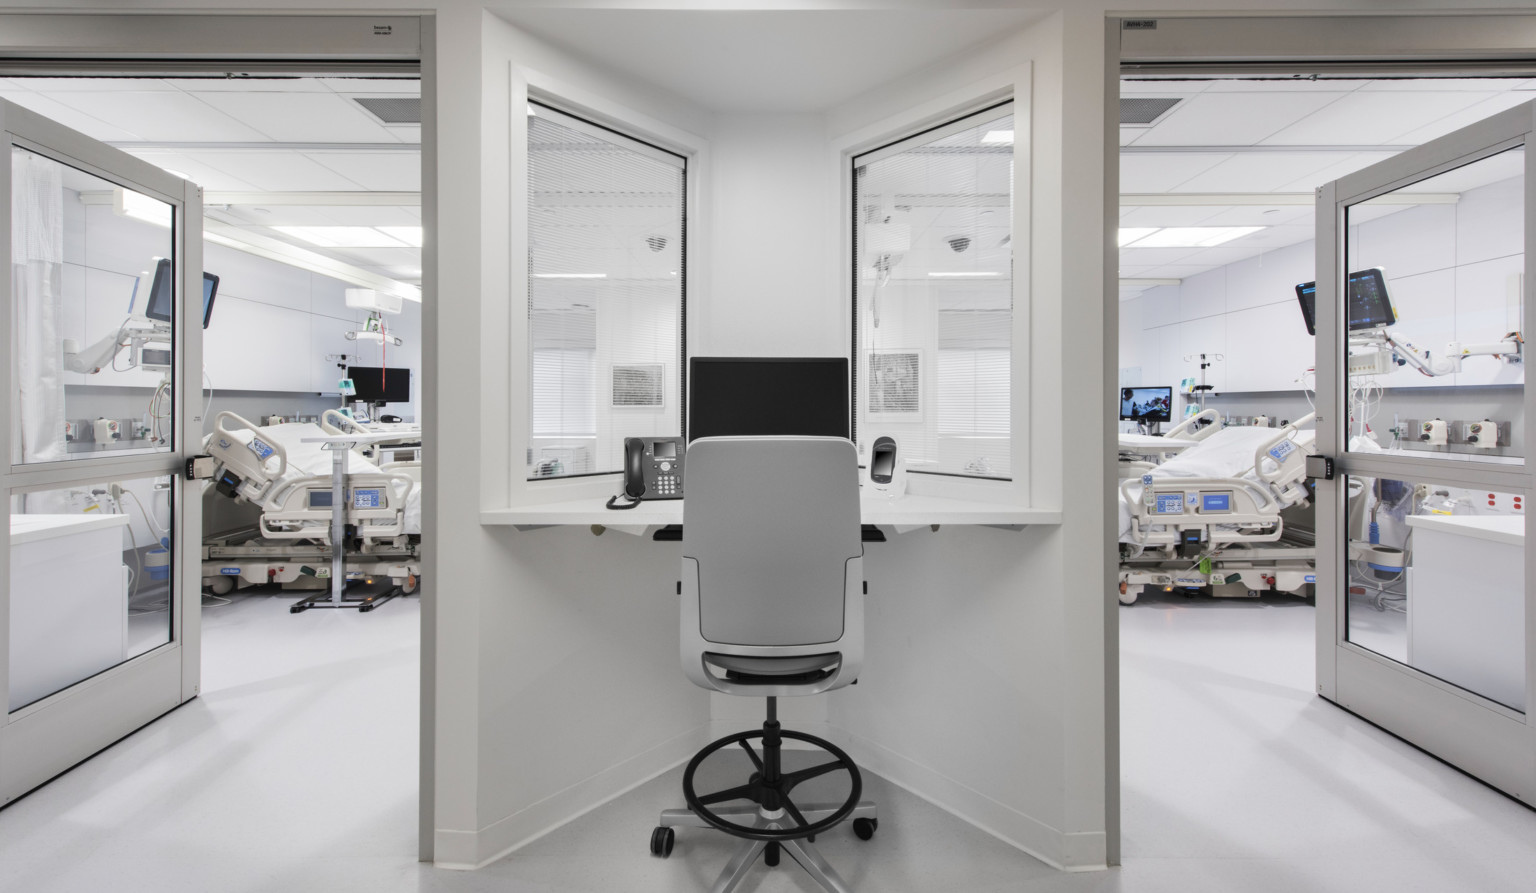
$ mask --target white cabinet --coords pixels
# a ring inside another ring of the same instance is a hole
[[[1413,532],[1413,562],[1408,581],[1408,665],[1510,707],[1525,709],[1524,516],[1410,516],[1407,520]]]
[[[126,654],[127,604],[121,530],[130,523],[127,515],[71,515],[41,514],[10,516],[10,595],[9,710],[13,711],[122,662]]]

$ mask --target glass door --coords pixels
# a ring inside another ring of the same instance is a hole
[[[0,102],[9,164],[0,171],[0,192],[9,208],[9,236],[0,242],[9,259],[0,328],[8,359],[0,368],[0,413],[10,420],[10,435],[0,447],[0,480],[6,522],[0,535],[0,689],[6,696],[0,728],[0,802],[8,802],[197,694],[200,487],[184,477],[185,458],[200,447],[202,288],[184,286],[201,280],[201,191],[191,183],[10,103]]]
[[[1319,482],[1318,686],[1320,694],[1525,802],[1536,802],[1536,730],[1532,724],[1536,613],[1525,507],[1533,495],[1529,454],[1536,421],[1526,387],[1522,332],[1528,332],[1533,236],[1529,142],[1536,105],[1529,103],[1325,185],[1318,196],[1317,289],[1318,450],[1334,457],[1333,477]]]

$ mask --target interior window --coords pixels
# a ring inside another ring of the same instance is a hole
[[[530,402],[531,418],[527,473],[529,479],[617,472],[621,467],[623,439],[629,436],[676,436],[681,434],[684,283],[684,225],[686,162],[682,157],[533,102],[528,117]]]
[[[1011,103],[1005,103],[853,158],[853,221],[856,268],[854,300],[856,437],[862,450],[878,436],[893,436],[911,472],[1011,479],[1010,422],[1013,294],[1011,241],[1014,122]]]

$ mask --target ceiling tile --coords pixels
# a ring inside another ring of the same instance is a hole
[[[1385,78],[1363,82],[1362,91],[1371,92],[1471,91],[1476,92],[1492,92],[1522,89],[1521,85],[1531,82],[1521,78],[1406,78]]]
[[[1121,78],[1120,89],[1122,94],[1154,94],[1172,96],[1192,96],[1205,91],[1218,82],[1206,80],[1164,80],[1160,79],[1140,80],[1129,78]]]
[[[135,77],[111,78],[70,78],[22,77],[13,79],[31,90],[48,95],[65,92],[130,92],[134,93],[151,92],[176,92],[176,87],[164,79]]]
[[[352,101],[332,93],[231,93],[202,92],[189,94],[210,107],[240,120],[273,140],[297,142],[396,142],[397,139]]]
[[[1263,140],[1263,145],[1344,145],[1381,146],[1396,145],[1402,135],[1489,98],[1493,94],[1458,91],[1432,92],[1370,92],[1360,91],[1344,97]]]
[[[1189,256],[1199,249],[1181,248],[1141,248],[1128,247],[1119,249],[1120,266],[1159,266],[1176,263]]]
[[[1134,144],[1187,146],[1253,145],[1341,98],[1341,94],[1332,92],[1298,93],[1263,92],[1253,93],[1211,93],[1207,92],[1182,103]]]
[[[398,140],[403,143],[412,143],[419,144],[421,140],[421,129],[420,125],[386,125],[385,129]]]
[[[1304,225],[1310,229],[1315,216],[1315,209],[1310,205],[1298,205],[1268,206],[1238,206],[1225,208],[1204,221],[1203,225],[1216,226],[1258,226],[1275,227],[1290,225]]]
[[[228,191],[254,191],[256,186],[206,164],[200,159],[184,153],[167,152],[151,150],[127,150],[131,154],[166,170],[178,172],[207,190]]]
[[[362,191],[362,187],[349,179],[293,151],[236,151],[214,150],[202,154],[202,158],[210,166],[253,184],[260,190],[279,192],[302,191]]]
[[[1510,108],[1530,102],[1536,95],[1532,92],[1510,92],[1492,97],[1462,110],[1448,115],[1425,126],[1409,132],[1397,138],[1398,143],[1408,145],[1418,145],[1482,120]]]
[[[326,226],[339,224],[327,213],[327,209],[317,207],[280,205],[260,206],[241,205],[232,207],[227,213],[237,221],[238,225],[248,228],[261,227],[258,231],[265,235],[271,235],[263,230],[266,226]]]
[[[393,152],[324,153],[316,152],[305,153],[305,157],[345,176],[369,190],[378,191],[420,191],[421,155],[415,151]]]
[[[328,218],[327,223],[338,225],[388,226],[413,226],[420,225],[420,218],[415,208],[386,206],[327,206],[315,209],[321,212]]]
[[[1134,206],[1128,208],[1129,213],[1122,214],[1118,224],[1123,227],[1163,227],[1200,225],[1220,211],[1220,207],[1208,206]]]
[[[1397,154],[1393,151],[1379,153],[1357,153],[1320,170],[1314,171],[1305,176],[1284,185],[1277,191],[1284,192],[1310,192],[1325,183],[1339,178]]]
[[[1125,193],[1162,193],[1171,191],[1187,180],[1213,167],[1232,156],[1228,154],[1204,153],[1176,153],[1130,154],[1122,153],[1120,160],[1120,192]]]
[[[1213,81],[1206,92],[1211,93],[1252,93],[1275,92],[1300,93],[1349,93],[1368,85],[1372,81],[1361,79],[1313,79],[1309,77],[1278,77],[1266,79],[1226,79]]]
[[[295,77],[233,77],[229,78],[185,78],[167,79],[172,86],[190,94],[206,92],[260,93],[324,93],[330,90],[317,78]]]
[[[181,92],[172,90],[163,92],[140,92],[136,91],[61,93],[50,94],[57,100],[88,115],[149,141],[263,141],[261,133]]]
[[[138,139],[135,134],[62,104],[52,98],[31,92],[0,92],[0,96],[49,119],[99,140],[110,141],[125,141]]]
[[[1166,264],[1150,268],[1143,278],[1164,278],[1187,279],[1213,269],[1215,265],[1179,264]]]
[[[384,77],[359,77],[355,78],[322,78],[314,79],[318,84],[339,94],[377,94],[420,95],[420,80],[416,78]]]
[[[1297,153],[1263,152],[1238,154],[1180,184],[1175,191],[1224,193],[1233,192],[1269,192],[1278,191],[1287,184],[1350,158],[1350,153],[1323,153],[1315,152]]]

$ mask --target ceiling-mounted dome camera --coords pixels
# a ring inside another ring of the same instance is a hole
[[[945,240],[951,249],[957,253],[961,253],[967,250],[972,241],[970,237],[962,235],[953,235],[945,238]]]
[[[667,243],[666,237],[659,235],[648,235],[645,240],[647,244],[653,252],[660,252],[666,247]]]

